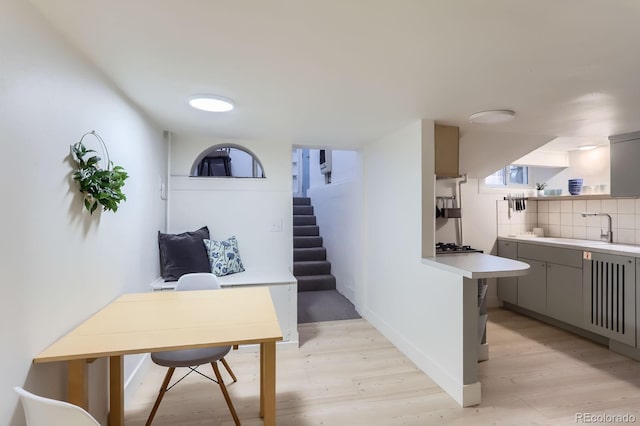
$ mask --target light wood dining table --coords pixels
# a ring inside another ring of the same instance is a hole
[[[84,408],[88,409],[88,363],[98,358],[109,357],[109,426],[120,426],[124,424],[124,392],[123,359],[124,355],[170,350],[189,349],[216,346],[260,344],[260,415],[268,426],[275,425],[276,409],[276,341],[282,340],[282,334],[268,288],[260,287],[229,288],[231,289],[175,292],[171,291],[123,294],[36,356],[32,362],[37,363],[64,361],[68,363],[68,401]]]

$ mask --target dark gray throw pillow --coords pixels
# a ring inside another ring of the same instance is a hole
[[[209,228],[205,226],[195,231],[178,234],[165,234],[158,231],[158,240],[160,257],[161,275],[164,281],[177,281],[183,275],[188,273],[207,272],[211,272],[211,267],[209,261],[208,254],[203,243],[203,239],[209,239]]]

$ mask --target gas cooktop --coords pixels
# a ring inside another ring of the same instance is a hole
[[[468,245],[458,245],[454,243],[443,243],[439,242],[435,244],[436,248],[436,254],[447,254],[470,253],[481,253],[484,251],[477,249],[475,249]]]

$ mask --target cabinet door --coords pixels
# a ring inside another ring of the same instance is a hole
[[[516,304],[518,303],[517,292],[517,277],[505,277],[503,278],[498,278],[498,295],[499,299],[505,302]],[[509,241],[498,241],[498,256],[513,259],[517,259],[517,243]]]
[[[459,174],[458,166],[459,158],[459,128],[454,126],[435,125],[434,141],[435,143],[435,175],[441,177],[457,177]]]
[[[582,326],[582,311],[583,307],[582,288],[582,269],[549,263],[547,265],[547,314],[551,317],[570,324],[580,327]]]
[[[583,276],[583,327],[593,332],[609,338],[632,346],[636,346],[636,333],[635,310],[636,303],[635,272],[635,258],[591,252],[591,260],[584,259]]]
[[[517,278],[517,295],[518,305],[524,308],[543,314],[547,314],[547,264],[544,262],[523,258],[517,260],[530,264],[529,274]]]

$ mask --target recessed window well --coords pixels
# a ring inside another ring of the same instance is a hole
[[[234,144],[219,144],[211,147],[202,152],[193,163],[190,174],[191,177],[221,177],[244,178],[265,178],[264,170],[260,161],[252,152],[241,146]]]
[[[198,95],[190,97],[189,103],[192,107],[197,109],[209,112],[226,112],[230,111],[234,109],[234,103],[229,99],[217,96],[211,95]]]

